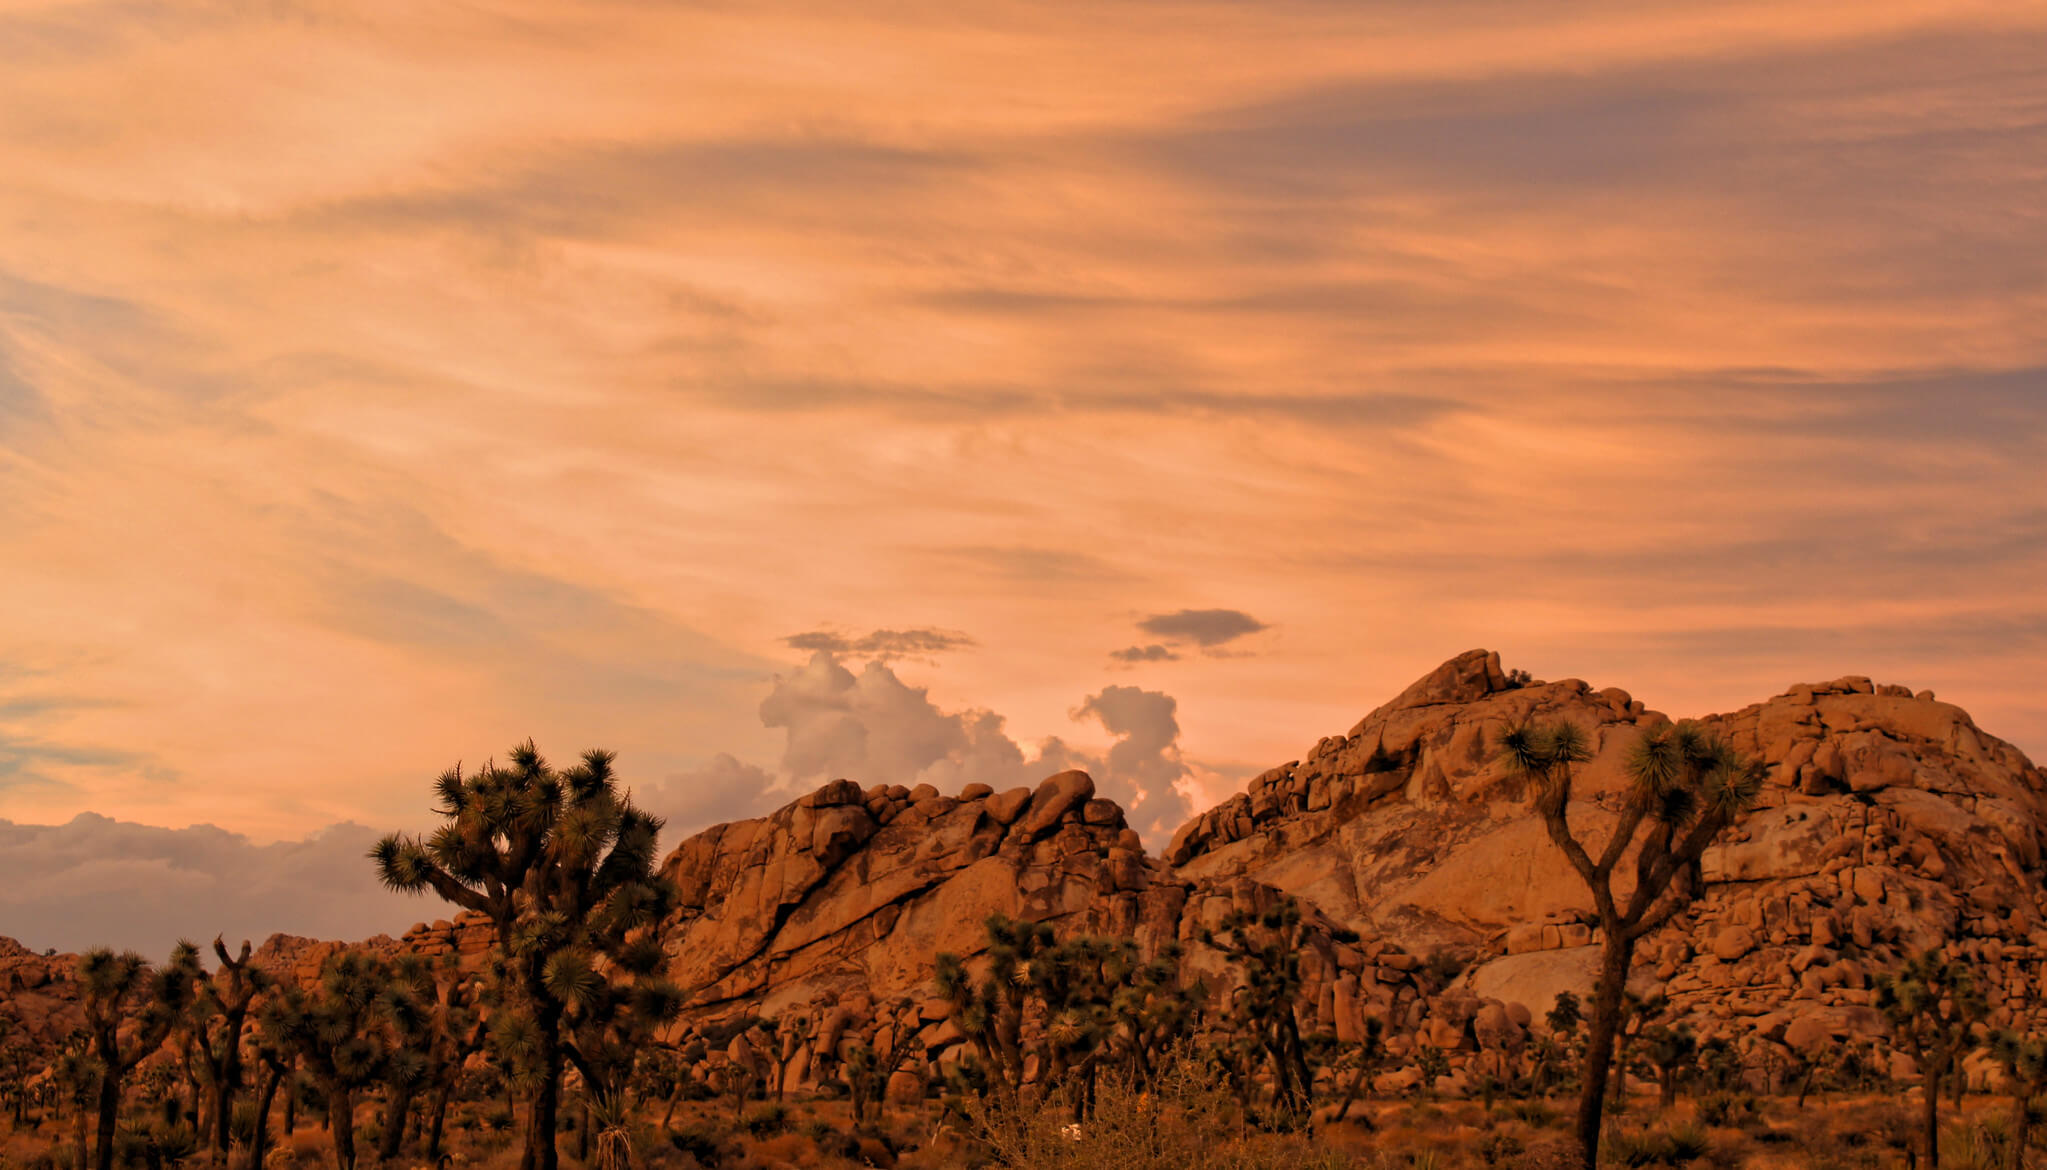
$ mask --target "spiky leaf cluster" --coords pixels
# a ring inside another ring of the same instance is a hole
[[[953,1023],[972,1044],[991,1081],[1013,1093],[1023,1085],[1025,1051],[1023,1037],[1025,1004],[1035,975],[1056,943],[1049,924],[1025,922],[997,913],[983,921],[988,941],[985,977],[975,980],[963,959],[949,952],[936,956],[934,981],[939,996],[948,1002]]]
[[[1510,725],[1498,738],[1499,757],[1510,772],[1526,777],[1534,786],[1535,803],[1553,840],[1587,884],[1605,928],[1624,932],[1630,940],[1650,932],[1696,898],[1702,887],[1698,861],[1719,833],[1752,807],[1763,786],[1764,766],[1760,760],[1742,757],[1727,740],[1692,721],[1659,725],[1645,732],[1629,750],[1625,766],[1629,780],[1615,828],[1596,860],[1573,835],[1568,821],[1575,765],[1593,758],[1587,733],[1566,719],[1545,723],[1525,721]],[[1631,845],[1637,845],[1634,894],[1626,907],[1617,905],[1611,891],[1611,876]]]
[[[1878,978],[1876,1005],[1892,1026],[1894,1040],[1920,1062],[1944,1071],[1951,1063],[1976,1046],[1978,1025],[1988,1011],[1987,999],[1966,964],[1943,957],[1938,950],[1927,950],[1906,960],[1899,968]]]
[[[382,881],[392,889],[415,893],[431,890],[456,905],[483,912],[497,925],[512,959],[550,956],[567,945],[581,944],[601,953],[623,945],[628,936],[657,923],[672,905],[668,886],[654,878],[661,819],[635,807],[616,782],[613,753],[592,749],[567,771],[551,768],[529,740],[513,749],[505,766],[492,762],[467,775],[457,766],[434,781],[443,824],[423,839],[390,834],[370,851]]]

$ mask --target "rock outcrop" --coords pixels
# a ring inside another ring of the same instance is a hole
[[[1851,677],[1796,687],[1761,704],[1701,720],[1770,768],[1761,802],[1704,857],[1707,894],[1690,912],[1643,942],[1636,968],[1643,991],[1659,991],[1712,1030],[1741,1032],[1748,1041],[1781,1044],[1791,1023],[1837,1035],[1877,1031],[1872,979],[1909,952],[1935,945],[1974,960],[1985,974],[1997,1021],[2047,1023],[2034,1003],[2047,953],[2041,829],[2047,822],[2047,778],[2016,749],[1977,728],[1963,710],[1907,688]],[[1586,731],[1596,755],[1578,770],[1571,815],[1581,839],[1606,840],[1631,744],[1666,718],[1616,688],[1516,680],[1501,670],[1497,655],[1475,650],[1451,660],[1351,729],[1253,780],[1245,793],[1195,818],[1174,837],[1167,860],[1189,880],[1248,877],[1302,897],[1340,924],[1395,941],[1416,954],[1442,950],[1470,961],[1466,989],[1541,1012],[1559,990],[1588,991],[1596,965],[1591,901],[1530,810],[1523,783],[1495,759],[1498,732],[1521,718],[1569,719]]]

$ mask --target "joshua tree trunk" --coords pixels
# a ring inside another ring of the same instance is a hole
[[[87,1112],[82,1103],[78,1103],[74,1113],[74,1125],[77,1153],[74,1165],[77,1170],[84,1170],[91,1154],[87,1143]]]
[[[283,1078],[283,1068],[273,1065],[268,1068],[259,1091],[251,1140],[250,1170],[263,1170],[268,1142],[268,1125],[271,1108],[278,1087]]]
[[[1626,980],[1632,961],[1634,941],[1621,930],[1609,925],[1606,931],[1600,978],[1596,992],[1583,1069],[1586,1081],[1581,1098],[1576,1128],[1577,1137],[1588,1158],[1587,1167],[1591,1170],[1590,1156],[1597,1147],[1608,1076],[1611,1069]]]
[[[446,1114],[455,1085],[454,1077],[450,1077],[437,1087],[430,1108],[430,1121],[425,1148],[425,1161],[431,1164],[439,1159]]]
[[[1627,1053],[1631,1038],[1624,1021],[1617,1029],[1614,1044],[1615,1050],[1613,1076],[1610,1098],[1610,1107],[1617,1114],[1624,1112],[1626,1107],[1627,1075]]]
[[[356,1159],[353,1130],[353,1094],[346,1087],[336,1086],[329,1089],[327,1115],[339,1170],[353,1170]]]
[[[1922,1077],[1922,1133],[1926,1156],[1926,1170],[1939,1170],[1939,1146],[1938,1117],[1940,1078],[1940,1066],[1929,1061]]]
[[[520,1170],[558,1170],[556,1131],[563,1060],[560,1037],[561,1009],[536,994],[539,1008],[536,1014],[537,1035],[534,1054],[539,1067],[539,1077],[532,1101],[526,1140],[520,1163]]]
[[[1343,1121],[1359,1094],[1370,1071],[1370,1065],[1361,1059],[1357,1069],[1346,1086],[1342,1099],[1332,1119],[1335,1123]]]
[[[283,1133],[288,1137],[294,1134],[298,1101],[298,1087],[296,1075],[297,1058],[294,1054],[285,1064],[283,1071],[283,1084],[285,1092],[285,1111],[283,1125]]]
[[[396,1090],[388,1106],[386,1125],[379,1144],[378,1155],[381,1160],[388,1162],[398,1157],[401,1151],[406,1129],[406,1125],[415,1091],[414,1085],[406,1084]]]
[[[110,1066],[101,1075],[97,1100],[96,1143],[94,1153],[94,1164],[97,1170],[112,1170],[114,1138],[121,1095],[120,1076],[116,1069]]]

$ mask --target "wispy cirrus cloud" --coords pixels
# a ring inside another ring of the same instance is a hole
[[[927,659],[950,652],[975,647],[977,643],[962,632],[930,628],[880,629],[858,637],[823,629],[783,637],[782,642],[793,649],[808,651],[822,651],[837,656],[851,656],[883,661],[908,657]]]
[[[2037,753],[2047,741],[2027,639],[2038,605],[2047,279],[2039,219],[2047,23],[2025,6],[1898,0],[1714,6],[1108,3],[1088,8],[728,9],[598,2],[521,9],[36,3],[0,14],[0,231],[10,243],[0,293],[0,658],[54,671],[36,687],[100,703],[20,712],[0,729],[22,783],[0,793],[0,816],[62,823],[81,810],[281,836],[415,816],[432,773],[532,734],[553,752],[611,745],[636,781],[757,792],[791,728],[756,718],[789,637],[836,657],[944,656],[923,697],[941,715],[995,709],[1013,745],[1074,733],[1074,696],[1105,694],[1101,670],[1166,675],[1190,756],[1281,761],[1461,648],[1492,644],[1539,673],[1617,681],[1677,713],[1733,706],[1804,676],[1880,670],[1939,690]],[[1227,598],[1239,620],[1158,613],[1158,598]]]

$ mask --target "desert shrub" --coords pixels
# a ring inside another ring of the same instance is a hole
[[[230,1134],[233,1141],[246,1146],[252,1142],[255,1132],[257,1116],[256,1101],[247,1099],[240,1099],[235,1102],[230,1119]]]
[[[1682,1125],[1673,1129],[1653,1129],[1644,1133],[1617,1133],[1608,1139],[1601,1160],[1615,1166],[1686,1166],[1710,1153],[1711,1147],[1698,1125]]]
[[[679,1151],[692,1157],[708,1170],[713,1170],[721,1164],[724,1151],[724,1144],[715,1131],[706,1126],[695,1125],[670,1130],[667,1136],[672,1147]]]
[[[802,1126],[801,1131],[815,1146],[819,1152],[827,1156],[849,1159],[858,1159],[861,1145],[855,1136],[841,1131],[823,1119],[815,1119]]]
[[[1755,1117],[1757,1109],[1755,1100],[1746,1094],[1726,1091],[1716,1091],[1702,1095],[1697,1102],[1697,1119],[1703,1125],[1715,1127],[1729,1127],[1738,1126]]]
[[[1941,1164],[1947,1170],[2000,1170],[2009,1163],[1999,1133],[1983,1124],[1959,1122],[1944,1129],[1940,1142]]]
[[[1489,1167],[1519,1165],[1518,1160],[1526,1151],[1526,1144],[1512,1135],[1496,1132],[1487,1136],[1481,1143],[1478,1151],[1483,1164]]]
[[[739,1124],[747,1133],[756,1138],[763,1138],[784,1132],[788,1125],[788,1113],[784,1106],[772,1103],[747,1113]]]

